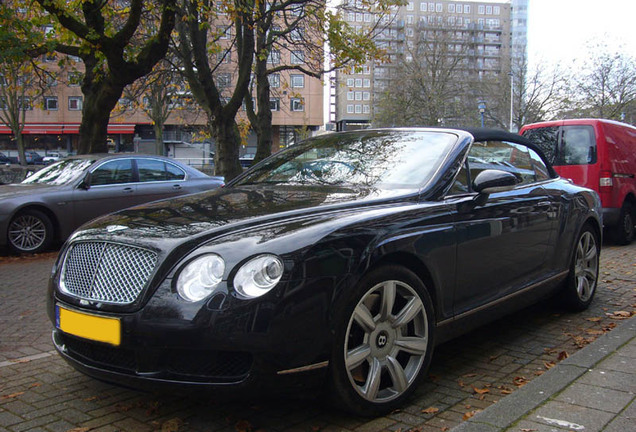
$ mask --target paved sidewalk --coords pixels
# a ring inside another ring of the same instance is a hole
[[[549,371],[506,398],[482,411],[466,422],[453,429],[452,432],[495,432],[499,431],[550,432],[556,431],[623,432],[636,430],[636,320],[635,316],[560,363]]]

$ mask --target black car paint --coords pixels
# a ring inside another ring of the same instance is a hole
[[[148,205],[102,218],[74,235],[69,242],[91,238],[121,243],[134,236],[138,244],[159,252],[159,265],[146,291],[138,301],[125,307],[81,301],[55,291],[60,269],[56,264],[49,286],[48,316],[55,322],[55,303],[122,317],[122,349],[135,349],[141,367],[136,376],[72,359],[61,350],[65,359],[92,376],[129,385],[136,379],[138,386],[171,383],[224,386],[230,384],[252,385],[258,376],[264,379],[328,361],[333,334],[333,310],[339,299],[370,269],[382,263],[397,263],[412,269],[431,290],[438,326],[437,343],[528,304],[528,300],[548,294],[565,279],[577,233],[572,230],[588,219],[597,230],[600,225],[599,215],[590,211],[596,200],[590,192],[557,177],[525,188],[523,196],[518,196],[518,188],[493,193],[482,206],[476,193],[444,198],[463,159],[468,145],[464,139],[447,160],[428,188],[383,196],[384,191],[331,189],[301,190],[292,187],[281,190],[234,188],[232,183],[220,190]],[[229,379],[207,380],[192,375],[167,372],[158,355],[168,342],[174,350],[229,352],[252,353],[254,360],[250,373]],[[210,250],[222,255],[228,264],[219,292],[202,302],[189,303],[179,298],[173,285],[183,264]],[[286,278],[264,297],[247,301],[236,297],[230,285],[234,271],[247,259],[246,249],[251,257],[263,252],[275,253],[284,259]],[[493,277],[500,278],[495,292],[475,293],[467,283],[467,276],[489,284]],[[510,265],[522,265],[535,260],[536,266],[517,279],[512,280]],[[107,226],[126,225],[127,230],[108,233]],[[499,260],[497,272],[487,272],[485,266]],[[548,245],[557,245],[553,256],[547,255]],[[530,225],[536,229],[530,233],[518,229]],[[472,262],[468,268],[458,267],[460,261]],[[506,250],[502,252],[500,241],[505,240]],[[527,289],[542,284],[540,291]],[[565,220],[567,214],[577,220]]]

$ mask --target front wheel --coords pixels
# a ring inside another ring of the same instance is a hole
[[[13,218],[9,224],[7,235],[9,244],[12,250],[18,253],[35,253],[40,252],[48,248],[52,241],[53,237],[53,226],[49,218],[44,213],[30,208],[19,213]]]
[[[397,266],[386,266],[377,269],[368,274],[352,292],[336,314],[336,334],[331,363],[331,383],[336,402],[350,411],[362,415],[376,415],[388,412],[398,407],[414,391],[416,384],[428,368],[433,351],[434,315],[431,299],[424,285],[418,277],[407,269]]]
[[[600,248],[598,236],[593,228],[586,224],[582,230],[575,245],[575,249],[570,267],[570,271],[563,290],[563,299],[566,306],[573,310],[580,311],[588,308],[595,294],[598,279]]]

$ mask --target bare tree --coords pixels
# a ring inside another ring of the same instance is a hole
[[[596,117],[618,120],[622,120],[625,113],[633,109],[636,102],[636,59],[626,53],[619,50],[613,51],[602,43],[590,49],[591,55],[584,61],[579,69],[580,73],[576,74],[573,84],[573,90],[576,95],[576,109],[579,113]]]
[[[470,90],[469,79],[470,73],[466,65],[466,55],[469,49],[469,45],[457,37],[454,29],[430,25],[420,32],[419,39],[412,48],[406,47],[404,57],[396,60],[395,71],[383,93],[379,98],[373,124],[380,126],[395,126],[457,124],[464,123],[466,113],[465,102],[474,97]]]

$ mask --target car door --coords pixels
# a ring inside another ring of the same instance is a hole
[[[529,149],[521,144],[499,141],[475,142],[469,153],[468,159],[457,180],[466,184],[456,185],[454,189],[465,195],[458,199],[455,220],[457,232],[457,270],[454,303],[456,315],[499,299],[535,281],[544,270],[555,224],[555,217],[551,211],[553,204],[537,176]],[[485,202],[475,203],[476,195],[469,186],[476,176],[485,169],[496,169],[510,172],[517,176],[518,186],[490,194]]]
[[[135,160],[137,167],[139,182],[137,186],[137,199],[141,202],[148,202],[173,197],[187,193],[186,177],[186,173],[176,165],[161,159],[143,158],[139,158]]]
[[[100,216],[132,206],[137,203],[136,192],[137,187],[134,176],[133,158],[111,159],[99,165],[91,171],[89,187],[80,187],[75,190],[73,203],[76,226]]]

